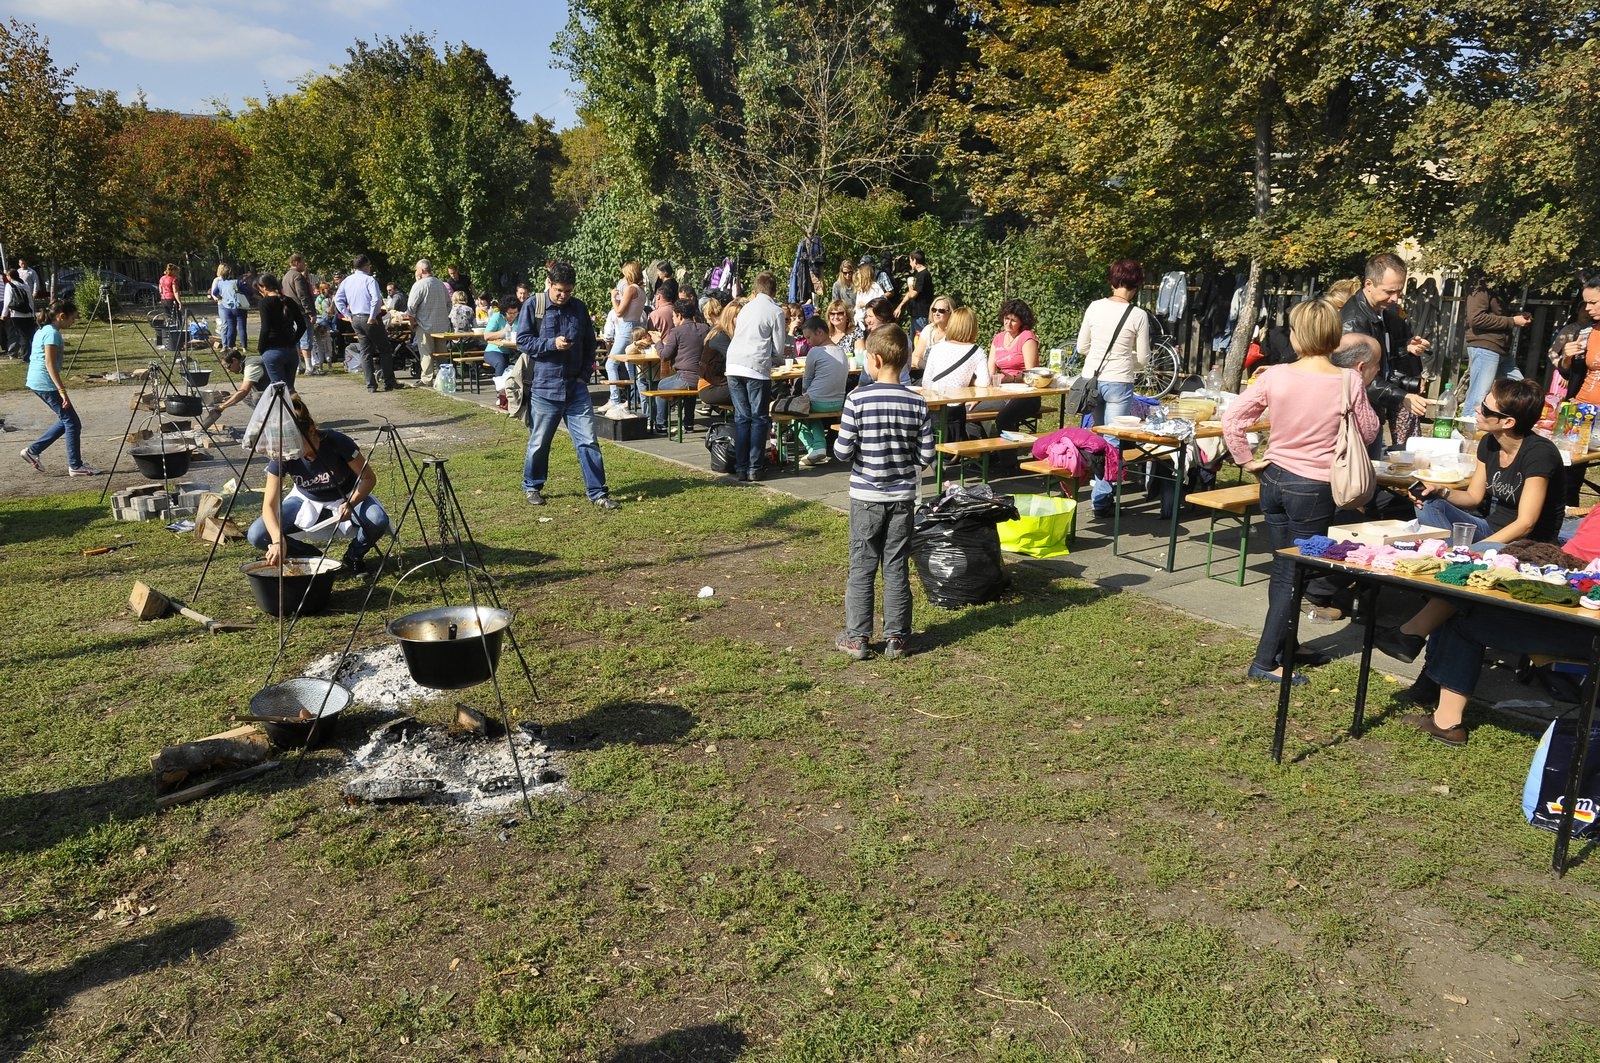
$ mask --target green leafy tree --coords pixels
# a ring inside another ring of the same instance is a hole
[[[23,252],[50,262],[95,258],[112,248],[111,202],[103,184],[107,131],[95,97],[78,89],[74,82],[75,68],[55,65],[46,40],[32,26],[13,19],[0,25],[0,122],[0,236],[10,253]]]

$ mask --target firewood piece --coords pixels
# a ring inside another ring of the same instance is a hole
[[[488,735],[490,731],[490,721],[484,714],[462,703],[457,703],[453,729],[458,732],[478,736]]]
[[[276,768],[280,765],[280,761],[272,760],[241,769],[182,790],[158,797],[156,802],[159,808],[163,809],[204,797],[223,789],[249,780]]]
[[[166,747],[151,756],[151,766],[159,792],[170,791],[181,785],[193,774],[219,767],[240,767],[258,764],[266,759],[271,749],[266,734],[250,727],[248,733],[237,737],[208,739]]]

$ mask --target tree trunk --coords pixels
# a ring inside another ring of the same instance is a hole
[[[1268,76],[1262,87],[1255,123],[1254,216],[1259,234],[1272,206],[1271,183],[1271,161],[1273,146],[1272,118],[1278,87],[1275,78]],[[1223,385],[1229,391],[1239,392],[1246,358],[1262,303],[1261,294],[1262,262],[1259,253],[1251,258],[1245,296],[1223,370]]]

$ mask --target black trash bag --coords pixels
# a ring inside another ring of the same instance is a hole
[[[735,442],[732,430],[725,422],[711,425],[706,434],[704,444],[710,453],[710,464],[712,471],[720,473],[732,473],[735,468]]]
[[[952,484],[944,496],[916,508],[911,544],[912,557],[929,601],[942,608],[952,608],[994,600],[1010,584],[1004,565],[996,525],[1019,517],[1011,496],[995,496],[986,484],[967,489]]]

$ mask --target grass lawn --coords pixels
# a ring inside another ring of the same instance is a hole
[[[1360,1060],[1592,1060],[1600,1056],[1593,996],[1600,959],[1600,865],[1591,854],[1559,882],[1547,872],[1552,836],[1526,827],[1516,804],[1536,736],[1494,723],[1456,751],[1384,722],[1357,742],[1342,738],[1357,674],[1349,662],[1328,666],[1296,697],[1284,766],[1267,757],[1275,690],[1241,681],[1255,638],[1025,564],[1004,601],[954,612],[916,603],[927,651],[900,662],[852,663],[831,647],[842,616],[846,517],[774,492],[725,486],[608,445],[608,479],[625,508],[607,515],[584,503],[570,445],[557,439],[550,507],[528,510],[516,481],[523,441],[503,419],[482,413],[482,443],[453,456],[448,468],[516,621],[540,700],[504,661],[500,673],[515,713],[577,737],[562,759],[572,788],[508,827],[422,806],[344,806],[335,773],[381,716],[357,707],[336,746],[208,800],[156,813],[147,757],[160,746],[220,731],[260,685],[276,649],[275,628],[213,637],[182,618],[138,623],[124,609],[134,579],[187,597],[204,551],[157,526],[113,523],[90,491],[0,502],[0,605],[11,620],[0,659],[0,1058],[98,1060]],[[361,596],[345,584],[329,615],[302,620],[286,652],[287,674],[344,644]],[[226,549],[196,606],[215,617],[252,613],[239,545]],[[415,417],[461,409],[453,401],[420,392],[403,400]],[[437,603],[410,580],[383,617]],[[480,687],[420,707],[419,716],[443,722],[453,701],[489,699]],[[81,552],[121,534],[139,546],[88,559]],[[357,645],[386,640],[373,615]],[[1370,710],[1393,713],[1379,682]]]

